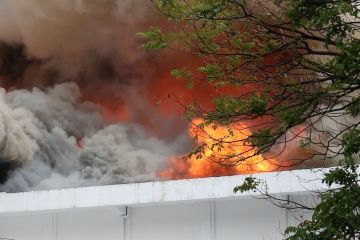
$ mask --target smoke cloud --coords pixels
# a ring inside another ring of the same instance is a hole
[[[17,43],[24,44],[26,48],[26,54],[31,58],[46,60],[45,67],[55,69],[60,74],[62,79],[78,79],[80,75],[87,76],[97,74],[95,66],[103,61],[114,64],[115,60],[127,61],[129,65],[136,60],[138,47],[136,41],[134,41],[136,32],[145,20],[149,19],[147,8],[151,7],[144,1],[127,1],[107,0],[103,1],[65,0],[60,1],[52,0],[31,0],[27,1],[17,0],[1,1],[1,13],[0,38],[7,43]]]
[[[108,184],[154,180],[158,171],[166,166],[168,157],[178,154],[185,138],[181,136],[167,143],[154,137],[150,137],[140,125],[123,123],[105,126],[98,107],[91,103],[79,101],[80,97],[78,87],[73,83],[64,83],[43,91],[35,87],[32,91],[24,90],[17,90],[7,93],[3,91],[0,104],[1,134],[0,138],[1,150],[1,159],[17,162],[22,167],[12,172],[6,183],[0,187],[0,190],[9,192],[81,186]]]
[[[153,94],[159,76],[169,69],[164,69],[162,63],[169,60],[141,51],[136,35],[137,32],[146,30],[149,25],[157,24],[162,20],[156,14],[150,1],[116,0],[5,0],[0,2],[0,82],[1,88],[0,99],[0,181],[4,182],[0,187],[0,191],[11,192],[108,184],[154,180],[158,171],[166,167],[168,159],[183,152],[188,146],[184,121],[175,120],[174,113],[179,110],[172,110],[165,112],[154,104],[158,97]]]
[[[187,136],[187,122],[180,119],[184,110],[177,101],[185,104],[193,101],[195,97],[206,107],[212,105],[211,98],[217,91],[205,83],[195,83],[193,94],[185,88],[183,82],[173,82],[168,74],[171,68],[188,65],[193,70],[198,64],[198,60],[178,55],[174,57],[168,52],[163,52],[159,55],[146,53],[140,49],[136,33],[145,30],[152,25],[167,25],[148,0],[1,0],[0,4],[0,168],[0,191],[12,192],[156,180],[158,172],[167,167],[171,158],[189,150],[189,140]],[[296,138],[283,154],[284,158],[293,157],[299,139]],[[275,154],[283,151],[284,142],[272,150]],[[297,134],[289,133],[284,138],[292,138]]]

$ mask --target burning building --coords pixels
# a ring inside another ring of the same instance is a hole
[[[211,98],[219,90],[199,80],[192,90],[187,89],[184,82],[171,78],[169,73],[172,68],[180,65],[197,66],[197,59],[175,56],[170,51],[159,55],[141,50],[136,33],[153,24],[158,24],[164,19],[155,12],[148,1],[135,2],[131,1],[50,1],[32,0],[28,1],[3,1],[1,5],[0,44],[1,120],[0,131],[2,178],[1,191],[13,192],[160,180],[218,176],[279,170],[279,159],[265,160],[262,156],[248,157],[255,152],[245,144],[246,137],[250,134],[249,130],[239,130],[241,123],[230,126],[238,139],[243,135],[244,144],[228,144],[220,151],[211,147],[211,139],[225,138],[228,130],[222,126],[208,126],[205,135],[195,127],[202,123],[202,119],[194,119],[191,124],[181,119],[184,111],[183,106],[195,100],[211,107]],[[232,151],[244,153],[245,162],[237,166],[223,167],[210,163],[209,159],[215,161]],[[208,146],[203,157],[193,157],[184,162],[180,157],[191,150],[192,138],[198,134],[196,144]]]
[[[241,235],[246,239],[278,239],[282,229],[296,222],[296,218],[287,211],[250,198],[245,194],[237,196],[231,190],[246,177],[232,175],[289,170],[289,166],[280,165],[281,158],[265,159],[262,155],[252,156],[255,151],[245,144],[225,144],[221,150],[212,147],[211,139],[232,137],[226,133],[230,130],[223,126],[206,126],[206,137],[196,126],[202,123],[202,119],[193,119],[191,124],[181,119],[184,110],[182,105],[196,100],[208,106],[217,89],[199,81],[192,90],[187,89],[184,82],[172,79],[168,73],[173,67],[187,65],[192,68],[197,65],[197,59],[175,56],[170,52],[158,53],[146,53],[140,49],[136,33],[163,21],[148,1],[114,0],[5,0],[0,2],[0,126],[0,209],[0,239],[235,239]],[[311,194],[295,183],[298,175],[308,179],[313,176],[307,169],[295,172],[265,173],[258,175],[272,181],[272,192],[293,198],[311,200]],[[212,163],[209,159],[216,161],[231,151],[241,152],[246,160],[241,164],[233,166],[221,166]],[[194,135],[198,145],[205,145],[203,157],[192,156],[186,162],[180,157],[190,151]],[[251,133],[236,122],[230,128],[237,139],[244,140]],[[283,155],[305,153],[290,146]],[[275,219],[282,219],[275,224],[271,224]]]

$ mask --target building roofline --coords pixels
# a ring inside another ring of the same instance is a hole
[[[54,211],[70,209],[75,209],[116,206],[127,206],[170,203],[184,201],[182,202],[232,199],[248,197],[250,193],[234,193],[233,188],[243,182],[248,175],[238,175],[234,176],[214,177],[207,178],[149,182],[88,187],[64,189],[15,193],[0,193],[0,213],[34,212],[39,211]],[[323,173],[329,171],[329,169],[319,169],[311,170],[307,169],[305,170],[299,170],[253,174],[256,178],[266,180],[269,192],[273,194],[287,194],[292,195],[309,194],[310,191],[320,189],[325,187],[320,180]]]

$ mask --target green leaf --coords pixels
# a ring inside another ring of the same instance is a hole
[[[184,68],[180,69],[174,69],[171,71],[171,75],[179,79],[191,79],[192,77],[192,75],[190,71]]]
[[[141,47],[147,50],[156,50],[163,49],[168,47],[167,39],[163,34],[161,29],[157,27],[150,27],[149,31],[145,32],[138,33],[137,36],[145,42],[145,43],[142,44]]]
[[[259,180],[251,176],[250,177],[246,177],[244,183],[234,188],[234,193],[241,192],[241,193],[249,191],[256,191],[256,188],[259,186],[260,182]]]

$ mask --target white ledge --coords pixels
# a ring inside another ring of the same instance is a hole
[[[175,202],[182,201],[200,201],[237,198],[246,197],[250,193],[243,193],[233,194],[233,188],[238,185],[241,184],[248,175],[238,175],[236,176],[215,177],[207,178],[165,181],[102,186],[43,191],[16,193],[0,193],[0,213],[32,212],[33,211],[51,211],[80,208],[119,206],[129,206],[143,204],[154,204]],[[257,178],[266,180],[269,188],[269,192],[275,194],[300,194],[309,193],[309,190],[314,190],[324,187],[318,178],[329,169],[315,170],[301,170],[277,172],[254,174]]]

